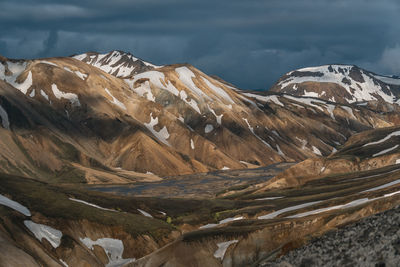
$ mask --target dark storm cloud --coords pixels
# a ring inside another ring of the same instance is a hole
[[[146,60],[159,64],[182,62],[188,62],[208,73],[217,75],[241,87],[252,89],[268,88],[284,73],[293,69],[305,66],[332,63],[345,63],[356,64],[376,72],[400,74],[400,33],[399,5],[397,0],[351,0],[295,0],[243,1],[235,0],[215,1],[208,0],[198,1],[176,0],[99,0],[93,1],[63,0],[3,0],[0,4],[0,53],[8,57],[60,56],[89,51],[106,51],[116,49],[126,50]]]
[[[51,30],[49,33],[48,38],[44,40],[43,44],[44,48],[43,50],[38,53],[38,57],[45,57],[51,53],[54,48],[55,48],[58,41],[58,32],[55,30]]]

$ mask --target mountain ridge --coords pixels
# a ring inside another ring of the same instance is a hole
[[[363,106],[354,106],[307,97],[297,97],[283,93],[243,91],[219,79],[214,79],[203,72],[188,64],[174,64],[144,69],[130,77],[131,72],[120,72],[120,66],[125,64],[121,52],[112,51],[101,55],[104,65],[96,65],[99,61],[85,61],[93,55],[85,54],[79,60],[73,57],[30,60],[4,60],[0,65],[0,78],[5,80],[3,98],[0,104],[3,109],[2,124],[20,138],[21,128],[14,118],[16,114],[33,125],[30,129],[37,144],[44,134],[35,130],[41,123],[30,118],[32,113],[54,131],[47,133],[57,140],[40,141],[40,146],[57,147],[56,143],[61,141],[82,156],[65,159],[57,153],[44,149],[56,164],[52,164],[51,171],[60,171],[66,166],[71,170],[79,170],[88,182],[100,183],[99,172],[88,170],[95,166],[94,162],[102,162],[103,175],[110,177],[107,168],[131,171],[134,176],[140,173],[140,179],[158,179],[146,173],[162,176],[203,172],[221,169],[237,169],[249,166],[263,166],[274,163],[300,161],[310,158],[329,155],[352,134],[372,128],[394,126],[399,121],[397,113],[393,111],[381,114],[381,109],[373,110]],[[49,168],[48,163],[33,153],[35,147],[22,136],[23,150],[34,159],[29,174],[43,168]],[[16,161],[7,168],[20,174],[21,168]],[[120,182],[129,182],[129,177],[113,178]],[[15,106],[5,105],[7,99],[15,101]],[[136,63],[136,57],[125,58]],[[24,104],[24,109],[18,104],[19,98]],[[112,178],[106,178],[104,182],[111,182]],[[120,73],[130,73],[121,78]],[[99,54],[95,54],[93,59],[99,58]]]
[[[355,65],[341,64],[331,64],[304,68],[291,71],[285,74],[271,87],[271,91],[288,93],[299,96],[313,96],[334,102],[345,103],[349,103],[371,101],[386,102],[392,104],[398,104],[398,100],[400,84],[400,79],[391,78],[368,71]]]

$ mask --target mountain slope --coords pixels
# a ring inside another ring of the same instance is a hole
[[[238,169],[250,166],[262,166],[285,161],[301,161],[310,157],[326,156],[333,152],[353,134],[373,128],[393,126],[400,122],[400,115],[395,112],[382,113],[365,107],[332,103],[307,97],[296,97],[284,94],[266,94],[245,92],[213,78],[190,65],[178,64],[159,67],[136,74],[128,78],[118,78],[118,72],[112,71],[113,76],[103,71],[101,66],[92,66],[74,58],[54,58],[23,61],[3,59],[0,64],[1,116],[3,140],[11,140],[3,143],[5,148],[8,144],[15,146],[14,152],[25,156],[14,157],[6,148],[0,152],[5,172],[36,177],[61,177],[66,182],[71,176],[80,177],[71,180],[94,183],[127,182],[134,180],[158,179],[154,174],[161,176],[193,173],[224,169]]]
[[[288,73],[281,77],[275,85],[271,89],[270,91],[286,93],[298,96],[307,96],[316,97],[334,102],[345,103],[372,101],[386,102],[392,104],[398,102],[400,83],[400,78],[380,76],[353,65],[323,65],[325,66],[312,67],[295,70]]]
[[[400,163],[400,149],[399,145],[400,135],[400,129],[398,126],[367,131],[354,135],[336,152],[324,158],[311,158],[304,161],[293,166],[262,185],[256,185],[257,189],[256,193],[268,191],[273,188],[287,188],[299,186],[306,184],[311,181],[316,180],[323,179],[330,176],[349,174],[362,171],[369,171],[390,166],[394,166]]]

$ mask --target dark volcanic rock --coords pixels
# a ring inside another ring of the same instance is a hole
[[[263,263],[259,266],[361,266],[400,266],[400,206],[396,208],[364,219],[356,223],[328,233],[321,237],[313,240],[307,245],[299,249],[290,252],[286,255],[273,262]]]

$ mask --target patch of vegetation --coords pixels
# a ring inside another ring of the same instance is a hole
[[[51,185],[33,180],[5,174],[0,174],[0,192],[9,194],[16,201],[24,205],[32,212],[38,212],[49,218],[71,220],[85,220],[109,226],[120,226],[134,237],[143,234],[147,234],[158,240],[165,236],[174,229],[171,225],[161,220],[150,218],[137,214],[127,212],[123,213],[103,210],[70,200],[69,197],[71,190],[66,190],[61,187]],[[98,199],[99,196],[94,196],[89,192],[82,192],[77,194],[81,196],[87,194],[84,200],[90,202],[91,200]],[[110,201],[110,205],[117,205],[119,199],[114,199],[110,196],[106,197],[103,194],[103,201]],[[139,207],[134,203],[130,203],[135,208]],[[99,204],[96,200],[90,203]],[[128,205],[127,200],[123,205]]]

